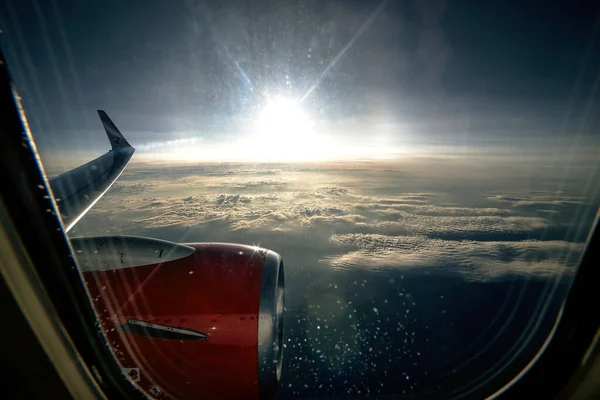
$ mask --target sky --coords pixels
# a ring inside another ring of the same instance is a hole
[[[204,2],[200,1],[87,2],[47,1],[3,1],[0,40],[35,136],[44,154],[58,154],[67,139],[71,155],[85,153],[101,154],[105,149],[95,110],[105,109],[137,149],[139,159],[183,159],[191,161],[266,158],[258,153],[280,153],[282,160],[395,157],[437,149],[485,149],[507,147],[565,147],[576,137],[596,146],[599,125],[598,98],[600,51],[597,4],[586,2],[461,1],[448,4],[442,1],[335,1],[281,2],[253,1]],[[267,104],[283,100],[299,105],[303,115],[301,122],[310,121],[310,129],[292,129],[298,121],[284,113],[286,122],[277,121],[270,135],[252,136]],[[305,150],[290,153],[290,147]]]

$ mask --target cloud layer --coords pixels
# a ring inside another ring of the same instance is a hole
[[[226,240],[247,242],[246,238],[262,238],[262,245],[276,250],[306,248],[313,250],[307,254],[293,255],[287,264],[340,269],[352,268],[420,270],[438,273],[456,273],[469,280],[491,280],[515,275],[547,277],[570,274],[583,248],[581,244],[564,240],[578,223],[564,211],[595,204],[594,200],[575,192],[534,190],[495,192],[485,190],[485,184],[474,181],[470,190],[463,194],[458,190],[412,191],[419,179],[427,186],[425,179],[412,176],[400,168],[383,169],[379,166],[362,165],[351,170],[333,166],[313,166],[207,165],[178,167],[160,170],[147,167],[129,170],[125,178],[116,185],[83,221],[80,232],[99,233],[163,234],[172,240]],[[539,212],[552,208],[564,218],[558,220],[553,213]],[[413,183],[405,191],[398,181]]]
[[[348,235],[333,235],[330,240],[333,244],[353,246],[356,250],[327,258],[326,262],[335,267],[344,268],[360,266],[364,268],[382,269],[391,268],[399,268],[406,271],[421,269],[429,273],[433,271],[441,273],[457,273],[472,281],[488,280],[517,275],[534,276],[545,278],[572,274],[584,245],[577,243],[569,243],[562,241],[485,242],[462,240],[464,241],[431,239],[421,236],[389,236],[377,234],[350,234]]]

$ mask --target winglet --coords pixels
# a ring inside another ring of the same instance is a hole
[[[117,149],[126,148],[132,148],[132,147],[118,129],[112,121],[108,116],[105,111],[101,110],[97,110],[98,113],[108,137],[111,144],[113,150]]]

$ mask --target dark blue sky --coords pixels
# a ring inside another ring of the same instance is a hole
[[[52,132],[50,142],[82,130],[98,130],[95,109],[105,108],[123,130],[134,132],[133,142],[178,138],[199,130],[204,136],[231,135],[244,130],[244,125],[263,106],[267,95],[281,94],[301,99],[315,83],[319,83],[302,104],[322,123],[342,129],[357,123],[364,129],[346,129],[357,135],[368,134],[368,124],[378,119],[411,125],[421,137],[466,129],[477,135],[532,132],[549,135],[560,128],[593,133],[598,126],[598,112],[586,112],[588,105],[597,111],[598,96],[593,94],[600,67],[599,6],[591,1],[456,1],[449,4],[439,1],[389,1],[382,3],[367,1],[238,1],[216,2],[184,1],[51,1],[3,1],[1,10],[2,48],[25,104],[33,132]]]

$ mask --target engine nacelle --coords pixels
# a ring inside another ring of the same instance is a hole
[[[178,244],[154,239],[134,237],[95,237],[70,239],[74,249],[102,328],[115,355],[127,375],[154,398],[197,399],[256,399],[275,393],[281,375],[283,342],[284,280],[283,261],[277,253],[257,247],[233,244],[207,243]]]

